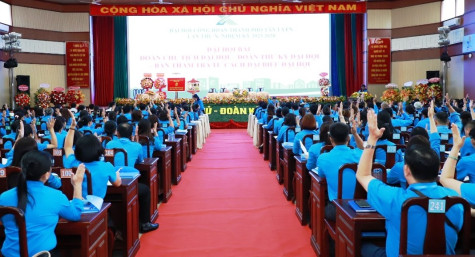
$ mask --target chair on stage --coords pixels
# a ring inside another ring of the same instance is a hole
[[[466,200],[460,197],[445,197],[439,200],[445,201],[445,208],[444,212],[439,212],[435,213],[428,210],[431,199],[427,197],[414,197],[406,200],[403,204],[401,214],[400,239],[400,246],[399,253],[402,255],[407,254],[407,243],[408,225],[408,219],[409,207],[417,206],[423,209],[427,214],[427,224],[426,229],[423,250],[423,255],[430,254],[446,255],[446,247],[445,224],[448,224],[445,210],[449,210],[453,206],[457,204],[461,204],[464,210],[463,217],[463,225],[460,232],[458,232],[459,240],[462,244],[462,254],[469,254],[470,248],[471,224],[470,205]]]

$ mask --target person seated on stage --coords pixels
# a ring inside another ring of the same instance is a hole
[[[318,143],[314,144],[308,149],[309,155],[306,166],[308,170],[312,170],[312,169],[316,168],[318,158],[320,155],[321,148],[325,146],[326,145],[331,145],[331,143],[329,135],[329,129],[332,124],[333,124],[333,121],[330,117],[329,121],[323,123],[319,130],[320,138],[320,139]]]
[[[110,141],[106,146],[106,149],[120,148],[125,150],[127,153],[128,163],[125,163],[123,154],[117,153],[114,159],[114,163],[116,167],[123,166],[122,171],[129,171],[136,170],[134,167],[136,163],[139,163],[143,161],[143,152],[142,145],[136,142],[132,142],[130,139],[132,135],[132,126],[127,123],[123,123],[118,126],[118,133],[119,139]],[[144,233],[158,229],[158,223],[151,223],[150,210],[150,188],[144,184],[140,183],[138,185],[139,215],[140,227],[141,233]]]
[[[281,108],[281,115],[278,119],[274,121],[274,126],[273,131],[275,135],[278,135],[280,128],[281,128],[284,121],[285,117],[289,112],[289,108],[285,106]]]
[[[260,115],[258,119],[258,123],[261,124],[265,124],[267,117],[267,104],[264,102],[263,102],[260,113]]]
[[[205,108],[203,102],[198,95],[199,94],[194,94],[192,97],[193,101],[194,99],[194,104],[198,104],[200,108],[199,109],[199,116],[204,113]]]
[[[64,142],[67,132],[63,130],[66,124],[65,120],[63,117],[59,116],[60,117],[56,117],[54,123],[54,131],[56,136],[57,142],[57,148],[61,149],[64,145]],[[51,141],[51,134],[44,136],[45,139],[50,139]]]
[[[364,84],[362,84],[359,91],[357,92],[361,93],[368,92],[367,89],[366,85]]]
[[[182,111],[180,106],[175,106],[175,113],[176,111],[175,120],[179,120],[179,124],[178,129],[183,130],[187,129],[187,126],[188,124],[185,119],[182,115]]]
[[[397,145],[390,141],[393,135],[394,128],[393,128],[391,119],[390,115],[388,111],[384,111],[385,110],[384,108],[382,112],[381,110],[377,115],[377,123],[379,128],[385,128],[384,133],[379,139],[377,143],[377,145],[385,145],[393,146]],[[386,165],[386,152],[382,149],[377,149],[375,155],[376,157],[374,161],[383,165]],[[368,130],[369,133],[369,124],[367,124]],[[393,168],[391,167],[385,167],[388,168]]]
[[[281,108],[277,108],[275,111],[275,114],[268,123],[268,124],[264,127],[270,131],[274,131],[274,129],[278,121],[283,118],[282,114],[282,110]]]
[[[460,155],[461,157],[468,156],[474,154],[475,154],[475,146],[474,148],[475,142],[475,137],[473,140],[472,137],[470,135],[470,131],[473,129],[475,129],[475,120],[472,120],[465,125],[464,130],[464,134],[466,135],[465,142],[463,146],[460,150]]]
[[[190,124],[193,119],[193,115],[191,115],[190,110],[190,106],[187,104],[183,104],[182,109],[183,107],[182,116],[187,124]]]
[[[31,256],[42,251],[50,251],[53,256],[57,256],[55,249],[57,243],[56,239],[55,230],[59,217],[76,222],[80,219],[83,206],[81,185],[83,181],[84,173],[84,165],[81,165],[71,179],[74,188],[72,201],[69,201],[61,191],[44,186],[45,182],[51,177],[51,166],[50,157],[47,153],[35,150],[33,150],[24,154],[21,160],[21,174],[19,178],[17,186],[5,192],[0,195],[0,205],[16,207],[20,209],[24,212],[27,234],[28,248],[28,254]],[[19,252],[20,246],[18,236],[18,228],[13,215],[4,215],[1,220],[5,229],[5,239],[1,251],[3,256],[8,257],[19,256]]]
[[[300,146],[300,141],[302,141],[304,136],[309,135],[318,135],[317,131],[316,130],[316,123],[315,118],[312,114],[308,113],[310,114],[305,114],[302,119],[300,125],[301,131],[296,134],[293,141],[293,151],[294,155],[301,155],[302,153],[301,144]],[[307,151],[308,151],[313,144],[313,137],[309,139],[307,138],[303,143]]]
[[[369,243],[364,243],[361,248],[361,256],[383,256],[394,257],[399,256],[401,209],[404,201],[412,197],[425,196],[432,198],[442,198],[446,196],[458,196],[455,191],[437,185],[436,181],[439,171],[439,156],[427,145],[415,144],[408,149],[405,156],[404,175],[409,185],[407,189],[389,186],[371,175],[371,169],[375,146],[378,139],[382,137],[386,128],[379,128],[376,116],[371,109],[368,113],[368,119],[370,134],[364,151],[359,164],[356,176],[359,182],[368,193],[367,198],[369,204],[386,218],[387,237],[385,249]],[[422,255],[426,228],[426,212],[418,208],[410,208],[408,216],[408,245],[407,254],[412,255]],[[463,223],[463,206],[456,205],[445,212],[449,222],[445,222],[446,244],[446,254],[453,255],[457,239],[457,234]],[[456,143],[462,142],[458,134],[458,128],[454,126],[457,131]],[[450,156],[457,156],[459,147],[455,154]],[[444,168],[449,165],[446,161]],[[454,160],[452,166],[456,166]],[[458,148],[454,145],[453,149]]]
[[[358,163],[360,157],[362,153],[362,149],[352,149],[347,146],[350,139],[349,135],[350,129],[348,125],[340,122],[338,122],[331,125],[329,131],[331,144],[333,145],[333,149],[329,152],[323,153],[318,157],[317,162],[318,175],[326,179],[328,187],[328,198],[330,203],[325,206],[325,218],[334,221],[336,216],[336,208],[332,201],[337,198],[338,184],[338,171],[341,166],[348,163]],[[345,171],[343,177],[343,192],[342,199],[352,199],[354,194],[356,180],[353,172]]]
[[[307,114],[307,111],[305,107],[300,107],[298,111],[297,122],[299,124],[300,124],[300,120]]]
[[[296,115],[292,113],[288,113],[285,117],[282,125],[280,129],[279,130],[277,140],[279,143],[288,142],[293,142],[295,136],[295,132],[294,129],[289,129],[292,128],[296,128],[297,125],[296,120]]]

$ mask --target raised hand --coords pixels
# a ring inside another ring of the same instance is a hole
[[[374,114],[374,110],[370,109],[367,114],[367,120],[369,131],[369,138],[373,139],[375,141],[376,141],[380,138],[381,138],[385,130],[385,128],[383,128],[379,129],[378,126],[377,121],[377,117],[375,113]],[[370,141],[369,139],[367,140]]]
[[[455,147],[462,148],[465,142],[465,136],[463,137],[460,136],[460,132],[456,124],[454,123],[452,123],[451,130],[452,130],[453,138],[453,146]]]
[[[82,163],[77,167],[76,171],[75,175],[74,173],[71,179],[71,183],[73,186],[74,187],[82,187],[82,183],[84,178],[85,169],[85,165]]]
[[[47,129],[50,130],[54,129],[55,118],[54,120],[54,118],[50,118],[47,123]]]
[[[430,105],[428,109],[428,114],[429,118],[433,117],[434,115],[434,100],[431,100]]]

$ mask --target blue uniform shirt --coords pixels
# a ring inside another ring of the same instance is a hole
[[[324,153],[319,156],[317,162],[318,172],[319,176],[326,178],[328,189],[329,202],[337,198],[338,186],[338,170],[343,164],[352,163],[358,163],[362,154],[362,150],[358,149],[351,149],[345,145],[336,145],[330,152]],[[343,176],[343,199],[353,199],[356,182],[355,172],[351,171],[344,171]]]
[[[308,170],[310,170],[314,169],[317,165],[317,161],[320,154],[321,149],[325,144],[324,142],[320,142],[311,146],[309,150],[308,149],[309,155],[306,166]]]
[[[280,128],[281,128],[284,121],[284,118],[280,118],[276,120],[275,119],[274,124],[273,131],[275,135],[278,135]]]
[[[16,132],[12,132],[9,134],[4,136],[3,138],[9,138],[15,140],[16,138]],[[10,142],[4,142],[4,149],[12,149],[12,143]]]
[[[472,144],[471,142],[471,138],[469,137],[468,136],[465,140],[464,144],[460,151],[460,156],[462,157],[474,154],[475,153],[475,149]]]
[[[124,138],[119,138],[119,139],[108,142],[106,146],[107,149],[119,148],[124,149],[127,153],[128,162],[126,165],[123,154],[121,153],[116,154],[114,161],[115,166],[123,166],[134,167],[136,163],[142,162],[144,157],[143,152],[142,145],[136,142],[132,142],[130,139]]]
[[[290,130],[287,134],[288,134],[288,138],[286,138],[286,133],[286,132],[289,127],[290,126],[284,125],[279,129],[277,141],[280,143],[287,142],[293,142],[295,134],[296,133],[292,130]]]
[[[468,201],[472,206],[475,205],[475,184],[469,183],[462,183],[460,190],[461,190],[461,197],[462,197]]]
[[[56,239],[55,230],[59,217],[74,221],[79,221],[83,207],[83,202],[78,199],[68,200],[66,196],[60,191],[47,187],[41,181],[27,181],[28,195],[28,203],[26,207],[25,216],[27,231],[28,250],[30,256],[38,252],[45,250],[49,251],[55,248],[57,243]],[[3,244],[2,250],[2,254],[7,257],[19,256],[19,247],[18,230],[13,215],[6,215],[1,219],[5,228],[5,232],[6,238]],[[5,192],[0,195],[0,205],[16,207],[18,203],[17,196],[17,188],[13,188]]]
[[[461,158],[458,162],[456,166],[457,174],[457,179],[462,181],[465,177],[469,176],[469,182],[471,183],[475,183],[475,171],[473,167],[474,167],[475,163],[475,155],[468,155],[470,156],[465,156]]]
[[[67,132],[64,130],[62,130],[60,134],[60,132],[55,132],[57,140],[57,148],[59,149],[64,147],[64,143]],[[51,135],[48,135],[43,138],[51,139]]]
[[[293,151],[294,155],[300,155],[302,152],[301,145],[300,147],[300,142],[303,138],[305,136],[309,134],[316,135],[318,134],[317,131],[313,130],[302,130],[296,134],[294,138]],[[308,139],[308,138],[304,141],[306,142],[302,142],[307,150],[308,152],[313,143],[313,138]]]
[[[426,118],[422,119],[417,123],[415,127],[420,127],[430,130],[430,122],[429,118]]]
[[[375,162],[379,163],[383,165],[386,165],[386,152],[382,149],[376,149],[375,154]],[[391,145],[391,146],[395,145],[394,143],[386,139],[387,140],[378,140],[376,144],[377,145]]]
[[[458,196],[454,190],[437,186],[436,182],[412,184],[406,189],[388,186],[379,180],[374,179],[369,183],[368,190],[368,203],[382,215],[386,218],[386,229],[387,233],[386,246],[386,253],[388,257],[395,257],[399,256],[400,228],[402,203],[409,198],[418,197],[418,195],[410,189],[413,188],[418,190],[425,195],[432,198],[442,198],[446,196]],[[414,255],[422,254],[424,240],[427,222],[426,216],[426,212],[419,207],[411,207],[408,216],[408,244],[407,254]],[[463,210],[462,206],[456,205],[447,211],[446,215],[459,230],[463,222]],[[453,255],[455,253],[454,249],[457,241],[457,232],[446,224],[445,227],[447,241],[446,242],[447,254]]]

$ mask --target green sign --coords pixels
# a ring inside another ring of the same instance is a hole
[[[256,106],[256,104],[205,104],[205,113],[209,115],[209,122],[227,122],[232,119],[233,121],[240,122],[247,122],[249,113],[253,113]]]

